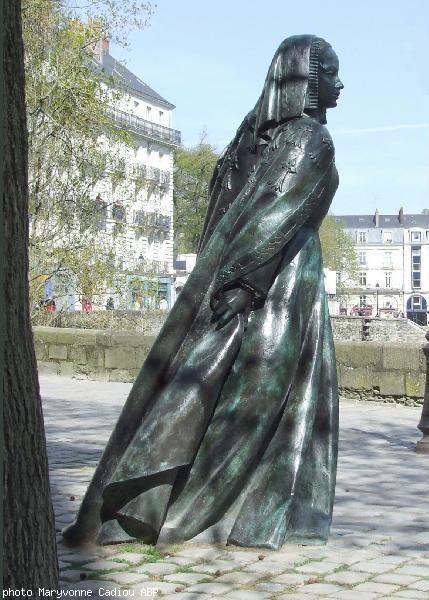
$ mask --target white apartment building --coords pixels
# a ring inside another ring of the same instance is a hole
[[[405,316],[414,321],[424,325],[428,324],[429,290],[429,209],[424,209],[421,214],[405,214],[402,207],[397,215],[380,215],[377,209],[374,215],[341,215],[335,217],[338,222],[342,223],[354,241],[358,257],[359,267],[358,279],[348,290],[341,303],[342,313],[355,314],[357,308],[372,307],[372,315],[387,316]]]
[[[105,306],[107,299],[113,300],[114,306],[122,308],[144,308],[149,300],[151,306],[156,306],[160,299],[165,298],[170,307],[174,301],[173,270],[173,149],[181,144],[181,135],[179,131],[172,129],[172,112],[175,107],[109,54],[109,41],[105,39],[97,44],[94,55],[98,65],[120,93],[112,102],[112,116],[119,126],[132,133],[135,143],[132,148],[124,144],[117,144],[117,154],[122,173],[116,182],[107,177],[99,183],[94,191],[94,199],[97,203],[99,216],[99,229],[106,231],[106,236],[115,233],[114,240],[118,270],[129,272],[127,289],[119,293],[115,290],[108,290],[105,299],[101,300],[100,307]]]

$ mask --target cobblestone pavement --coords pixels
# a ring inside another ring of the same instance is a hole
[[[279,552],[207,545],[188,544],[155,548],[136,543],[79,550],[66,547],[57,536],[62,588],[76,595],[79,590],[92,590],[91,598],[122,597],[146,598],[154,596],[179,600],[223,598],[227,600],[277,599],[312,600],[323,598],[371,600],[377,598],[429,599],[429,494],[428,483],[429,457],[415,454],[414,447],[420,435],[416,427],[422,409],[387,404],[365,403],[343,400],[341,405],[340,451],[337,488],[331,537],[326,546],[286,546]],[[50,466],[50,472],[57,531],[71,521],[130,387],[129,384],[86,381],[44,376],[41,382]]]

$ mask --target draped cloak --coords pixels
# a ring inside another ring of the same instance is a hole
[[[138,538],[150,543],[190,540],[205,530],[218,532],[218,540],[245,546],[279,548],[286,540],[298,543],[320,543],[328,537],[334,496],[338,431],[338,404],[335,357],[325,291],[318,227],[329,207],[338,183],[332,140],[325,126],[304,114],[277,127],[268,143],[252,150],[256,112],[247,116],[230,145],[219,161],[212,180],[210,202],[196,266],[173,307],[134,384],[80,508],[77,521],[65,531],[65,538],[108,543]],[[224,291],[238,286],[251,290],[255,299],[249,316],[239,314],[218,331],[212,321],[212,310]]]

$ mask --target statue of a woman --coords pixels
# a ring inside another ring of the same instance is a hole
[[[325,126],[327,108],[335,107],[342,85],[338,75],[338,58],[328,43],[310,34],[286,38],[274,56],[261,95],[216,166],[210,188],[210,198],[197,263],[150,352],[133,387],[83,501],[75,522],[63,531],[70,544],[91,541],[111,543],[138,538],[148,543],[179,542],[197,537],[242,545],[279,549],[285,542],[318,543],[326,540],[330,527],[335,485],[338,430],[338,403],[335,357],[325,291],[318,228],[329,207],[338,184],[332,140]]]

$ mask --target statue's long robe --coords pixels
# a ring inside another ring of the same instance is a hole
[[[328,538],[335,484],[338,429],[338,406],[335,356],[326,299],[318,229],[338,185],[332,141],[325,127],[307,116],[291,120],[276,129],[266,146],[251,150],[252,119],[246,118],[216,169],[211,186],[211,196],[198,261],[151,350],[132,389],[83,502],[76,526],[84,537],[106,543],[136,537],[151,542],[188,540],[217,523],[227,524],[226,540],[240,545],[278,548],[287,540],[312,544]],[[240,314],[219,331],[211,321],[213,309],[224,291],[239,286],[252,290],[255,300],[249,318]]]

